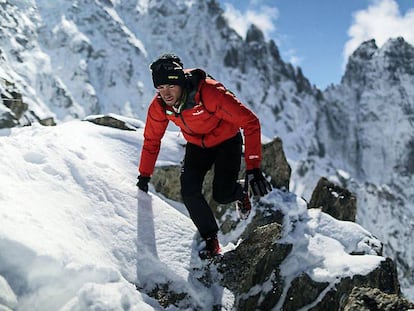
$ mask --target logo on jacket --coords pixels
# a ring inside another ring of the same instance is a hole
[[[205,113],[204,112],[203,108],[202,110],[198,110],[192,113],[193,116],[197,116],[203,114],[201,113]]]

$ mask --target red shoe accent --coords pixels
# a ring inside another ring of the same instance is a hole
[[[199,255],[201,259],[208,259],[216,256],[220,254],[221,250],[217,236],[215,236],[213,237],[207,238],[205,239],[206,245],[203,249],[199,251]]]
[[[245,220],[246,219],[247,219],[250,213],[252,208],[249,195],[248,192],[245,192],[242,199],[237,201],[236,202],[236,207],[239,213],[240,218]]]

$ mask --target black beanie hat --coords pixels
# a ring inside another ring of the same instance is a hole
[[[173,85],[177,85],[184,86],[186,82],[185,75],[183,69],[183,64],[178,56],[171,54],[164,54],[161,56],[150,65],[150,68],[152,72],[152,76],[154,87],[156,88],[160,85],[166,84]]]

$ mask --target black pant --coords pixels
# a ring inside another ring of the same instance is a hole
[[[212,148],[203,148],[187,142],[185,156],[181,174],[181,192],[184,203],[189,212],[190,216],[201,235],[204,239],[215,235],[218,231],[218,227],[213,212],[202,194],[202,187],[205,175],[210,168],[214,165],[213,194],[213,199],[219,203],[224,204],[232,202],[242,198],[243,194],[242,186],[237,181],[240,169],[242,149],[242,138],[240,132],[237,135]]]

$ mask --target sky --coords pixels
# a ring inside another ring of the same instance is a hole
[[[273,39],[279,48],[284,61],[301,67],[304,74],[312,83],[322,89],[331,84],[338,84],[344,72],[347,58],[362,42],[375,38],[379,48],[390,37],[402,36],[408,42],[414,45],[414,1],[410,0],[219,0],[230,23],[240,35],[244,37],[249,25],[253,23],[263,30],[267,39]]]
[[[0,246],[0,258],[0,310],[36,311],[51,310],[71,311],[92,310],[163,310],[157,302],[148,296],[143,288],[149,291],[157,284],[169,284],[169,289],[177,293],[186,292],[190,296],[183,302],[203,307],[178,308],[170,307],[169,311],[194,309],[213,310],[212,305],[218,303],[232,307],[235,295],[215,282],[210,289],[199,283],[198,278],[204,266],[197,253],[204,245],[197,236],[195,227],[181,203],[165,199],[151,187],[148,194],[139,191],[135,185],[139,155],[143,140],[143,123],[137,120],[121,118],[137,131],[126,131],[97,125],[83,121],[69,121],[53,127],[34,126],[0,130],[0,154],[7,154],[7,161],[0,161]],[[304,271],[317,282],[329,282],[332,288],[341,277],[370,273],[386,258],[377,255],[381,242],[356,223],[337,220],[317,209],[308,210],[305,201],[290,193],[275,189],[261,200],[265,204],[279,210],[285,215],[281,243],[292,243],[292,250],[281,266],[281,272],[287,283]],[[183,154],[183,148],[176,132],[166,132],[157,165],[178,164],[176,153]],[[240,235],[259,207],[255,206],[248,220],[239,222],[234,230],[225,235],[220,232],[219,238],[224,253],[233,250],[239,242]],[[238,217],[235,209],[230,217]],[[349,255],[359,252],[366,255]],[[214,281],[219,277],[209,276]]]

